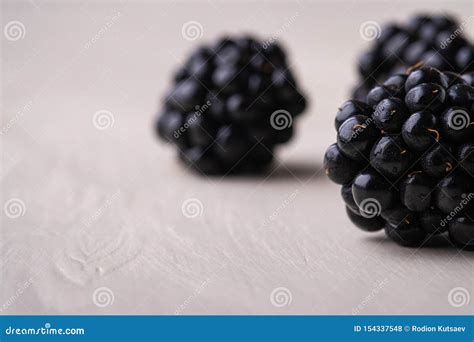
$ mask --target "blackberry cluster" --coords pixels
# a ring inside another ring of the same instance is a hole
[[[304,111],[306,104],[305,98],[298,89],[283,49],[276,43],[258,42],[255,38],[243,36],[233,39],[225,37],[212,46],[202,46],[192,53],[185,65],[176,72],[172,92],[166,97],[164,108],[158,118],[156,126],[158,135],[166,141],[171,142],[178,148],[181,160],[195,170],[205,174],[220,174],[254,172],[262,171],[271,163],[275,146],[289,141],[293,134],[292,120]]]
[[[332,181],[343,186],[341,191],[348,215],[355,225],[366,231],[375,231],[383,229],[392,240],[403,246],[418,246],[429,236],[449,232],[450,241],[462,248],[474,248],[474,78],[472,73],[461,75],[450,72],[443,72],[431,67],[422,67],[389,77],[383,86],[376,86],[369,92],[366,102],[351,100],[344,103],[336,114],[337,143],[330,146],[326,152],[324,162],[326,173]]]
[[[369,90],[377,83],[383,82],[388,75],[404,71],[410,66],[423,60],[425,66],[431,66],[441,70],[463,73],[474,70],[474,46],[463,37],[463,30],[464,26],[451,17],[442,15],[436,16],[418,15],[411,18],[407,24],[403,26],[393,23],[384,27],[368,52],[361,55],[358,62],[361,85],[353,91],[353,99],[364,100]]]

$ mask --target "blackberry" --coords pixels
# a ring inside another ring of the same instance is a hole
[[[184,65],[175,72],[172,90],[166,98],[156,122],[156,131],[160,138],[175,145],[179,152],[180,159],[191,168],[203,174],[218,174],[258,172],[263,170],[272,163],[275,146],[289,141],[294,133],[292,122],[306,108],[306,100],[298,88],[283,49],[276,43],[267,44],[258,41],[252,37],[244,36],[233,38],[223,38],[213,45],[200,47],[193,52]]]
[[[331,180],[342,186],[341,192],[349,218],[358,227],[366,231],[375,231],[384,229],[387,236],[402,246],[419,246],[431,235],[444,234],[455,246],[474,250],[474,87],[467,81],[468,77],[447,71],[442,72],[432,67],[419,65],[410,69],[404,77],[393,75],[388,78],[386,87],[396,86],[400,90],[388,96],[372,96],[381,86],[377,86],[369,92],[367,103],[356,100],[346,101],[336,114],[337,142],[329,147],[324,158],[326,173]]]
[[[474,45],[463,36],[461,26],[454,18],[443,15],[416,15],[403,25],[391,23],[382,28],[380,34],[368,51],[361,55],[358,62],[359,68],[360,84],[353,92],[353,98],[360,100],[365,100],[368,93],[376,85],[382,85],[389,75],[394,75],[412,65],[422,62],[426,65],[451,72],[465,73],[474,71]],[[401,89],[396,82],[388,85],[392,92]],[[425,81],[436,81],[426,75]],[[411,82],[407,82],[408,90],[412,88]],[[380,96],[384,90],[382,89],[376,90]]]

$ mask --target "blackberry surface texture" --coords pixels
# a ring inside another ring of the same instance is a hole
[[[418,66],[408,70],[407,74],[393,75],[388,78],[393,83],[382,90],[377,86],[369,91],[366,102],[350,99],[340,107],[335,119],[338,141],[327,149],[324,159],[325,172],[333,182],[342,185],[341,193],[350,219],[356,226],[366,231],[384,230],[389,238],[402,246],[419,246],[431,236],[442,234],[459,248],[474,249],[474,87],[469,82],[470,74],[460,75],[448,71],[444,72],[429,66]]]
[[[398,85],[397,82],[404,82],[403,78],[393,77],[390,82],[386,79],[390,75],[400,73],[410,66],[423,61],[425,66],[431,66],[443,70],[460,73],[474,72],[474,45],[463,36],[463,25],[454,18],[446,15],[425,15],[421,14],[413,17],[405,24],[390,23],[382,28],[369,50],[361,55],[358,62],[359,81],[358,86],[353,92],[353,99],[365,100],[369,90],[378,84],[390,88]],[[377,91],[382,92],[383,88]]]
[[[283,49],[276,43],[259,42],[255,38],[244,36],[233,38],[222,38],[213,45],[199,47],[190,56],[183,66],[175,73],[173,86],[156,121],[156,133],[165,141],[171,143],[177,148],[180,160],[190,168],[202,174],[221,174],[252,173],[262,171],[272,163],[275,146],[289,141],[294,134],[293,120],[303,112],[306,106],[306,100],[298,88]]]

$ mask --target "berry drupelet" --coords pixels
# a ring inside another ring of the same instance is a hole
[[[251,37],[244,36],[235,38],[222,38],[211,46],[203,46],[194,51],[184,65],[175,73],[173,86],[156,121],[156,131],[162,139],[175,145],[182,161],[192,169],[203,174],[231,174],[263,171],[272,161],[275,146],[289,141],[293,134],[293,119],[303,112],[306,106],[306,99],[299,91],[283,50],[277,43],[260,42]]]
[[[445,15],[418,15],[413,17],[404,25],[391,23],[382,28],[380,33],[368,51],[359,56],[358,67],[360,85],[354,90],[353,97],[360,100],[365,100],[367,93],[377,84],[381,84],[387,79],[388,75],[396,74],[421,61],[425,61],[425,65],[448,71],[446,77],[450,72],[465,73],[474,71],[474,45],[463,36],[462,25],[453,18]],[[403,78],[395,75],[392,80],[376,91],[382,93],[387,86],[389,91],[393,85],[398,89],[396,82],[404,82]]]
[[[431,235],[446,234],[453,244],[461,248],[474,249],[474,88],[469,81],[473,76],[469,73],[459,75],[449,71],[441,72],[436,68],[418,65],[403,74],[388,77],[382,92],[379,85],[369,91],[366,102],[351,99],[343,104],[336,115],[337,142],[329,147],[324,158],[326,173],[333,182],[342,185],[341,192],[349,218],[358,227],[366,231],[375,231],[384,229],[388,237],[403,246],[419,246]]]

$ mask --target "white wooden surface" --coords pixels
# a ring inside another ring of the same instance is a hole
[[[474,13],[470,1],[434,2],[320,2],[236,3],[209,1],[187,3],[145,1],[134,3],[79,1],[63,2],[34,0],[30,2],[2,1],[2,27],[14,19],[25,25],[25,38],[13,42],[2,37],[2,175],[2,206],[13,197],[24,202],[24,215],[13,219],[1,214],[0,310],[4,313],[35,314],[336,314],[473,314],[473,299],[459,308],[450,304],[447,296],[453,288],[461,287],[474,297],[473,256],[439,242],[422,249],[403,249],[386,240],[382,232],[371,235],[359,231],[347,220],[337,186],[329,182],[320,168],[325,148],[334,141],[333,116],[354,83],[355,56],[369,44],[358,35],[361,22],[400,19],[421,9],[435,10],[444,8],[466,20]],[[302,87],[311,98],[311,108],[297,124],[299,135],[295,141],[279,150],[277,168],[265,177],[219,179],[194,176],[177,165],[172,149],[157,142],[150,127],[161,97],[166,91],[174,66],[201,41],[211,41],[222,32],[258,32],[262,38],[277,34],[288,49]],[[181,29],[187,21],[198,21],[203,27],[203,37],[195,42],[183,39]],[[115,117],[113,126],[101,131],[91,123],[95,111],[108,110]],[[193,219],[183,215],[182,204],[191,197],[197,199],[199,215]],[[282,286],[284,290],[271,301],[271,293]],[[466,31],[473,35],[473,20],[467,22]]]

